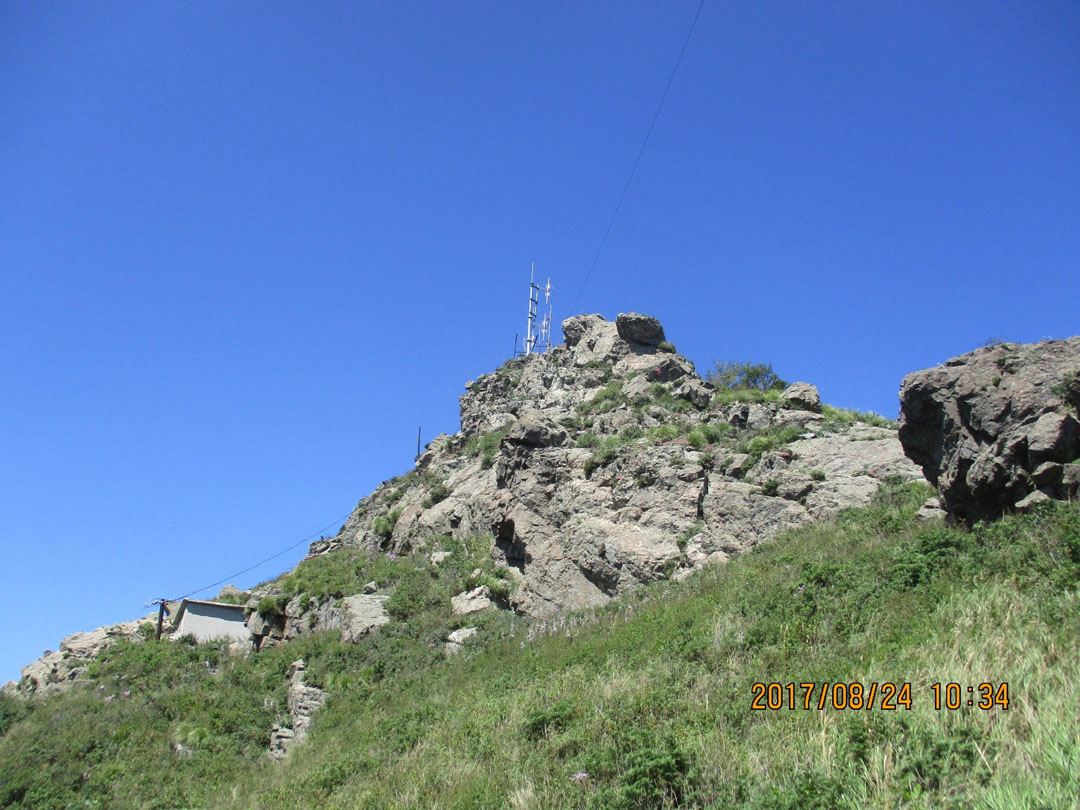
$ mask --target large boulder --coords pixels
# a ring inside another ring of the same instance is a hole
[[[794,406],[804,410],[818,413],[822,412],[822,403],[818,389],[814,385],[803,382],[796,382],[788,386],[781,394],[781,399],[790,403]]]
[[[534,412],[524,413],[508,430],[504,441],[529,447],[547,447],[560,445],[566,441],[567,435],[566,431],[550,420],[545,418]]]
[[[654,317],[637,313],[624,313],[617,316],[616,325],[619,336],[628,343],[646,346],[657,346],[665,340],[664,330],[658,319]]]
[[[938,489],[942,506],[952,517],[969,522],[996,518],[1038,490],[1049,498],[1075,498],[1080,472],[1080,422],[1076,419],[1080,400],[1080,337],[1030,344],[998,344],[949,360],[943,365],[908,375],[902,383],[899,437],[907,456],[922,467],[924,474]]]

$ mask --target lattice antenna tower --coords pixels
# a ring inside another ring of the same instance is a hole
[[[523,341],[524,354],[530,356],[537,342],[536,325],[535,323],[539,298],[539,287],[535,282],[534,278],[535,272],[535,263],[531,263],[529,295],[529,306],[526,335]]]

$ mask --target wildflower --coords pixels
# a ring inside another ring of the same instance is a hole
[[[124,690],[122,694],[123,694],[124,697],[130,697],[131,695],[131,690]]]
[[[110,703],[115,699],[115,695],[111,693],[111,695],[105,697],[103,701],[105,704]]]
[[[575,774],[570,777],[571,780],[579,783],[584,781],[588,778],[589,774],[583,771]]]

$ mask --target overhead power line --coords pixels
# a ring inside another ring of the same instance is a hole
[[[572,306],[570,311],[576,311],[577,303],[589,279],[598,263],[600,257],[639,164],[680,65],[704,5],[705,0],[701,0],[663,92],[637,155],[600,243]]]
[[[196,594],[224,584],[267,563],[283,555],[305,543],[309,543],[316,535],[320,535],[328,529],[340,523],[351,515],[352,509],[348,513],[331,521],[319,529],[286,547],[240,570],[226,576],[218,581],[194,590],[173,601],[177,601],[188,598]]]

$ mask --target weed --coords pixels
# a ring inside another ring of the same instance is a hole
[[[676,542],[680,552],[684,553],[691,539],[703,531],[705,525],[703,521],[699,521],[683,533]]]

